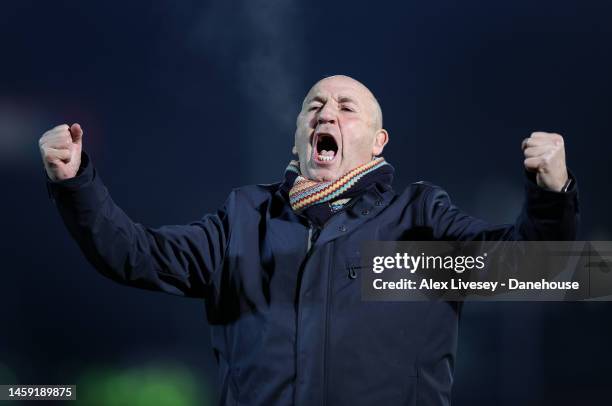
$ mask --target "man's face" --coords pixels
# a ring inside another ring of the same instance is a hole
[[[381,128],[381,119],[377,103],[368,89],[360,83],[346,76],[331,76],[316,83],[306,96],[296,122],[295,145],[299,159],[301,173],[309,179],[320,181],[335,180],[347,172],[370,161],[373,156],[380,154],[387,141],[387,132]]]

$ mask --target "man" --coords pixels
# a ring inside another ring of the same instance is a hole
[[[419,181],[398,194],[391,187],[393,168],[379,157],[390,138],[382,126],[382,113],[374,96],[362,83],[345,76],[331,76],[317,82],[308,93],[297,118],[294,151],[300,160],[289,165],[282,183],[236,188],[218,211],[188,225],[166,226],[154,230],[131,221],[112,200],[82,146],[83,131],[78,124],[58,126],[41,136],[40,147],[48,177],[49,189],[68,228],[89,260],[101,273],[126,285],[204,299],[222,382],[221,405],[449,405],[460,307],[456,302],[362,302],[359,270],[361,242],[371,240],[566,240],[575,238],[577,219],[577,191],[566,168],[563,138],[557,134],[535,132],[523,142],[526,173],[526,203],[515,224],[494,226],[460,212],[441,188]]]

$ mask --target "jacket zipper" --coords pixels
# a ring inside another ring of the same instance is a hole
[[[329,306],[332,277],[331,272],[331,267],[328,263],[328,274],[325,311],[325,316],[324,345],[323,352],[324,356],[323,375],[323,389],[322,393],[323,401],[323,405],[327,405],[327,385],[328,387],[327,379],[327,360],[328,356],[327,352],[328,344],[329,316]],[[312,222],[309,222],[307,249],[307,257],[310,255],[313,244],[314,226]],[[334,242],[332,240],[330,249],[333,253],[333,246]],[[334,258],[330,256],[330,262]]]
[[[312,243],[313,227],[312,223],[309,223],[308,235],[307,240],[307,249],[306,253],[307,255],[309,254],[312,247]]]
[[[324,343],[324,347],[323,351],[324,355],[323,378],[323,406],[327,405],[327,401],[328,393],[327,389],[328,385],[328,360],[329,356],[328,353],[329,329],[330,309],[332,277],[332,268],[331,263],[333,260],[333,255],[330,255],[329,260],[327,272],[328,272],[327,290],[326,295],[325,320]],[[331,241],[330,251],[333,253],[334,241]]]
[[[312,222],[308,221],[308,228],[306,246],[306,252],[304,262],[308,261],[312,249],[313,243],[312,245],[312,240],[314,233],[314,227]],[[296,355],[297,353],[297,349],[300,348],[301,343],[299,328],[299,320],[296,326],[299,330],[296,330]],[[298,312],[297,317],[298,321],[301,312],[301,311],[298,307]],[[297,377],[297,370],[296,375]]]

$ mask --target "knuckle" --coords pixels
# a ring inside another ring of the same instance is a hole
[[[66,134],[62,134],[55,138],[54,143],[58,145],[63,145],[67,144],[69,135],[68,137]]]

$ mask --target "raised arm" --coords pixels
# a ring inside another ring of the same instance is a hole
[[[199,220],[186,225],[176,225],[151,228],[132,221],[113,201],[87,155],[82,149],[83,131],[78,124],[58,126],[41,136],[39,144],[48,178],[48,188],[69,231],[89,261],[98,271],[114,280],[126,285],[191,297],[206,297],[209,290],[214,288],[211,282],[212,276],[221,266],[230,233],[228,206],[232,204],[233,193],[218,213],[207,215]]]
[[[577,233],[579,213],[576,181],[569,173],[566,167],[564,141],[560,135],[553,133],[535,132],[523,141],[521,146],[525,157],[524,164],[526,176],[524,206],[514,224],[494,225],[468,215],[452,204],[446,192],[432,185],[424,202],[425,224],[433,229],[434,238],[446,240],[511,240],[546,241],[575,240]]]

